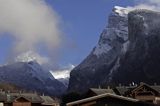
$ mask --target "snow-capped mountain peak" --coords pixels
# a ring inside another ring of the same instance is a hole
[[[106,54],[112,50],[112,49],[116,47],[120,40],[120,42],[126,42],[128,39],[128,31],[127,20],[128,12],[132,10],[130,8],[118,7],[120,6],[115,6],[112,12],[109,17],[109,20],[108,25],[103,31],[101,35],[100,39],[93,52],[93,54],[97,56],[98,57],[102,56],[102,54]],[[118,43],[116,42],[114,41],[118,41]]]
[[[26,62],[35,61],[40,64],[43,64],[48,62],[50,60],[48,58],[43,56],[43,57],[37,53],[32,51],[28,51],[28,52],[23,53],[19,55],[14,59],[16,63],[17,62]]]
[[[127,14],[132,10],[130,8],[120,7],[121,6],[116,6],[113,8],[113,12],[121,16],[127,16]]]
[[[70,91],[82,91],[82,92],[91,87],[94,87],[99,86],[100,83],[106,83],[104,82],[109,80],[106,78],[112,78],[115,68],[116,70],[119,66],[119,58],[116,58],[121,55],[127,51],[128,47],[127,48],[128,43],[126,43],[128,40],[128,8],[118,7],[120,6],[115,6],[113,10],[109,16],[108,20],[108,24],[104,29],[101,34],[98,43],[84,61],[83,61],[76,67],[71,71],[68,89]],[[111,70],[109,70],[113,64],[115,64],[114,65]],[[104,81],[100,82],[98,82],[102,80]],[[122,50],[123,48],[123,52]]]
[[[62,83],[55,79],[49,71],[44,69],[42,66],[35,61],[23,62],[19,61],[21,62],[17,62],[9,64],[5,66],[0,67],[0,82],[4,82],[3,81],[14,84],[25,89],[30,90],[34,90],[36,91],[45,93],[53,95],[56,94],[56,95],[60,94],[65,91],[66,87]]]
[[[74,67],[75,69],[75,66],[71,64],[69,65],[68,66],[58,70],[53,70],[55,71],[50,70],[51,74],[53,75],[55,79],[59,79],[63,78],[63,79],[71,77],[70,76],[70,72]]]
[[[70,74],[71,70],[75,68],[75,66],[71,64],[68,65],[68,66],[58,70],[53,70],[55,71],[50,70],[50,72],[53,76],[53,77],[61,82],[67,87],[69,82]]]
[[[101,34],[100,39],[98,43],[91,53],[76,67],[71,71],[68,89],[68,92],[76,92],[81,93],[86,92],[89,88],[93,87],[97,87],[100,85],[104,86],[113,85],[117,85],[120,83],[126,85],[132,83],[132,82],[139,83],[143,81],[151,84],[155,82],[160,83],[160,72],[159,74],[160,67],[159,63],[160,59],[160,30],[159,32],[160,26],[160,14],[159,12],[143,9],[131,8],[131,12],[127,14],[128,8],[115,7],[112,12],[109,16],[108,24]]]

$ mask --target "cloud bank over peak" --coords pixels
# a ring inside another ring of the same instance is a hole
[[[19,55],[14,59],[16,63],[17,62],[26,62],[35,61],[39,63],[40,65],[47,64],[50,62],[49,58],[44,56],[42,56],[38,54],[37,53],[32,51],[28,51],[28,52],[23,53]]]
[[[129,7],[127,8],[134,9],[146,9],[156,11],[160,11],[160,0],[135,0],[136,5],[133,7]]]
[[[57,13],[48,5],[46,3],[44,0],[0,0],[0,33],[8,33],[13,37],[15,38],[14,47],[15,48],[13,48],[16,53],[20,53],[25,52],[30,50],[35,51],[36,48],[39,43],[44,43],[48,50],[49,49],[53,49],[60,45],[61,37],[60,39],[61,32],[59,28],[59,21]]]

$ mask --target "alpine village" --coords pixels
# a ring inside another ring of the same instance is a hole
[[[100,36],[97,44],[82,62],[79,58],[80,51],[77,48],[70,39],[69,46],[71,43],[71,48],[75,48],[78,52],[76,57],[74,49],[72,53],[72,50],[68,46],[64,46],[65,50],[60,50],[65,52],[66,48],[71,52],[63,53],[65,58],[71,57],[81,61],[74,66],[72,64],[69,68],[60,69],[60,66],[53,65],[51,62],[48,54],[54,55],[55,61],[58,57],[55,52],[49,53],[47,51],[52,50],[50,45],[58,45],[59,41],[58,32],[56,28],[59,22],[55,22],[59,16],[53,10],[48,4],[61,3],[61,1],[66,2],[71,1],[75,2],[75,0],[0,0],[0,34],[7,36],[6,39],[11,35],[17,43],[11,44],[16,52],[7,53],[16,57],[12,61],[0,66],[0,106],[160,106],[160,23],[159,0],[145,0],[153,5],[148,7],[144,4],[133,7],[128,7],[112,6],[112,8],[108,5],[111,9],[107,10],[107,23]],[[0,38],[0,48],[10,48],[8,41],[2,41]],[[71,4],[64,3],[64,8],[55,6],[56,9],[67,11],[65,4],[72,8]],[[91,30],[85,27],[85,22],[81,21],[77,26],[85,29],[91,31]],[[0,51],[0,58],[6,56],[5,49]],[[122,1],[124,4],[133,1],[119,0],[112,0],[116,2]],[[83,39],[91,40],[91,37],[80,39],[79,43],[83,43]],[[71,22],[81,17],[77,17],[71,16]],[[75,26],[68,24],[64,26],[69,26],[73,31]],[[109,0],[98,0],[97,4],[101,1],[108,3]],[[86,0],[77,0],[77,2],[89,2]],[[98,19],[93,18],[95,25]],[[41,54],[44,54],[49,57],[42,57]],[[40,42],[48,44],[46,47]],[[63,15],[72,15],[67,12]],[[33,50],[32,51],[27,52],[28,48]],[[5,63],[1,58],[0,63]],[[38,44],[40,44],[40,48],[36,48]],[[85,14],[94,15],[97,11],[93,14],[87,13]],[[84,8],[85,12],[90,11]],[[85,20],[84,16],[80,18]],[[91,5],[87,5],[88,9]],[[77,8],[80,6],[72,6]],[[78,10],[77,9],[75,13],[76,15]],[[68,54],[72,55],[67,57]],[[21,51],[27,51],[24,53]],[[36,53],[38,50],[40,53]],[[16,53],[22,53],[17,55]],[[82,27],[81,23],[84,24]],[[33,36],[35,33],[36,37]]]

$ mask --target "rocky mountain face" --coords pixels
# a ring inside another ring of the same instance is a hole
[[[61,95],[66,89],[66,88],[62,83],[55,79],[54,78],[49,71],[44,70],[36,61],[32,61],[28,62],[16,62],[11,64],[5,65],[0,67],[0,82],[6,83],[10,83],[18,86],[25,89],[25,90],[29,90],[38,92],[43,93],[49,95]]]
[[[160,84],[160,64],[159,66],[160,60],[160,34],[160,13],[147,10],[138,10],[136,11],[130,12],[128,16],[129,21],[128,25],[129,31],[129,44],[128,49],[124,57],[121,57],[120,62],[120,67],[116,70],[110,83],[115,83],[115,84],[119,83],[123,83],[126,84],[132,82],[138,83],[142,81],[151,84],[156,83]]]
[[[123,84],[128,84],[132,82],[138,83],[142,81],[149,83],[153,83],[155,82],[160,83],[159,76],[160,78],[160,73],[158,72],[160,68],[159,64],[160,60],[160,56],[159,55],[160,51],[159,47],[160,47],[160,18],[159,20],[160,15],[159,13],[147,10],[140,10],[130,11],[129,9],[116,6],[113,10],[109,17],[108,25],[103,31],[100,37],[100,39],[97,45],[82,63],[75,68],[71,71],[69,84],[68,91],[72,91],[85,92],[88,88],[93,87],[97,87],[100,85],[116,85],[120,83]]]
[[[69,91],[71,91],[78,90],[83,92],[86,88],[93,87],[97,87],[103,83],[107,82],[106,81],[105,79],[111,77],[113,65],[114,66],[116,63],[118,67],[118,64],[119,58],[118,58],[121,53],[122,48],[123,50],[123,45],[127,43],[128,39],[128,20],[127,16],[128,10],[124,8],[119,7],[115,7],[109,17],[108,21],[108,25],[103,31],[100,36],[99,42],[86,59],[79,65],[71,71],[69,85]]]

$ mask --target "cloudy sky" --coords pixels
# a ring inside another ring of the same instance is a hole
[[[3,64],[11,60],[18,55],[20,55],[28,51],[36,52],[36,56],[40,58],[41,61],[49,59],[52,63],[57,64],[61,66],[69,64],[73,64],[76,65],[80,63],[90,52],[97,43],[99,38],[99,36],[103,29],[107,24],[107,18],[112,9],[115,5],[127,7],[128,6],[133,6],[139,3],[140,0],[0,0],[0,64]],[[159,0],[144,0],[140,3],[150,3],[154,5],[158,5]]]

